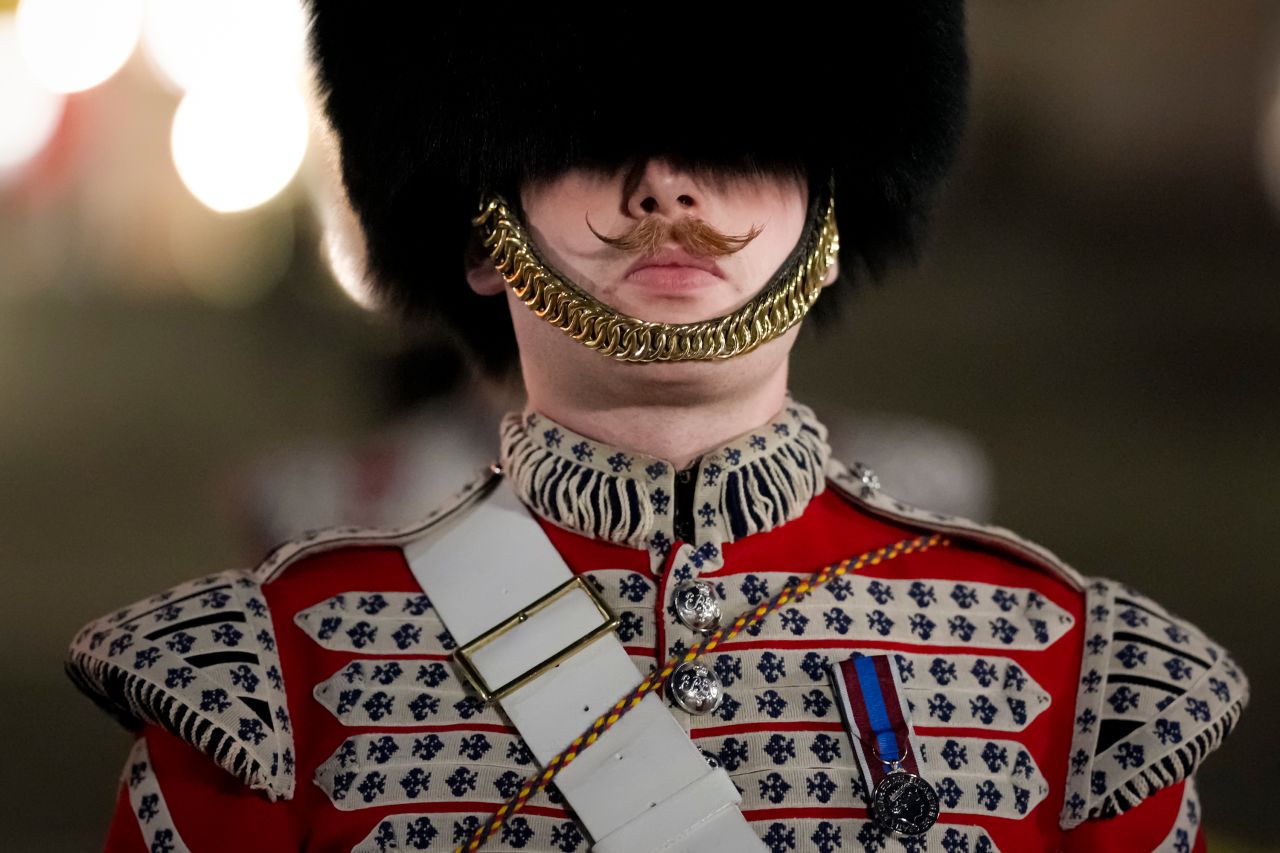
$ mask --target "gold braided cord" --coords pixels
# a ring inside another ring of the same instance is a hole
[[[520,221],[501,196],[490,197],[472,223],[482,232],[484,246],[515,295],[540,317],[593,350],[620,361],[640,363],[724,359],[746,353],[786,332],[803,318],[821,293],[823,281],[838,255],[839,241],[832,197],[827,197],[820,226],[812,231],[802,258],[777,281],[731,314],[698,323],[671,324],[644,321],[621,314],[552,271],[540,260]]]

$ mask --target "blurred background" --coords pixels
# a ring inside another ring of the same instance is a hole
[[[360,291],[323,246],[327,167],[301,96],[301,17],[293,1],[0,0],[0,561],[8,587],[0,620],[8,767],[0,780],[5,851],[100,850],[129,736],[72,689],[62,673],[63,649],[84,621],[189,578],[257,560],[278,537],[336,520],[391,521],[410,517],[462,482],[496,450],[495,414],[520,403],[517,390],[473,383],[444,338],[401,330],[360,307]],[[923,264],[853,297],[821,335],[807,331],[794,361],[793,393],[832,425],[836,449],[876,466],[889,493],[1001,523],[1046,544],[1085,572],[1123,579],[1194,621],[1233,651],[1253,681],[1253,701],[1237,731],[1199,774],[1212,850],[1280,850],[1280,655],[1277,650],[1280,484],[1280,4],[1258,0],[1117,0],[1077,2],[971,0],[972,129]]]

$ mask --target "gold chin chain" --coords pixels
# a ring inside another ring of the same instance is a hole
[[[832,197],[828,192],[819,227],[805,226],[808,244],[765,289],[736,311],[718,318],[695,323],[673,324],[643,321],[622,314],[588,294],[543,264],[517,216],[501,196],[490,196],[472,222],[482,233],[484,245],[515,295],[537,315],[591,349],[616,360],[641,363],[725,359],[746,353],[777,337],[801,321],[821,293],[824,278],[838,256],[839,242]]]

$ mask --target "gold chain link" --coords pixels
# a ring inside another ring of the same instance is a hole
[[[529,237],[505,200],[496,194],[487,200],[473,222],[483,235],[483,244],[516,297],[540,317],[593,350],[620,361],[641,363],[725,359],[746,353],[786,332],[803,318],[821,293],[823,281],[838,255],[839,237],[835,220],[833,199],[828,196],[820,225],[801,261],[785,276],[785,280],[767,288],[736,311],[715,319],[695,323],[673,324],[643,321],[623,315],[550,270],[538,257]]]

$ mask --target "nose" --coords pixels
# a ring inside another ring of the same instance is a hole
[[[703,201],[702,191],[692,175],[687,171],[676,167],[666,160],[651,158],[643,166],[635,183],[624,199],[624,209],[630,217],[658,214],[673,218],[685,214],[697,213]]]

